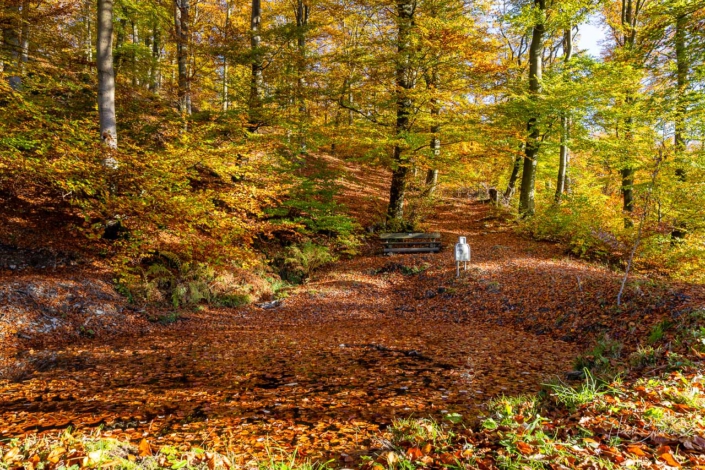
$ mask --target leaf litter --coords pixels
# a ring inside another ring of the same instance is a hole
[[[487,416],[487,402],[492,398],[538,392],[543,384],[570,371],[578,351],[605,332],[626,343],[634,344],[659,320],[693,308],[704,297],[697,286],[663,284],[650,289],[632,288],[622,311],[612,308],[620,277],[609,269],[567,257],[560,246],[518,237],[511,222],[484,205],[440,198],[427,230],[442,232],[444,250],[438,255],[399,255],[389,258],[372,254],[336,263],[274,308],[206,309],[182,314],[182,321],[163,327],[144,329],[104,339],[79,338],[52,351],[52,360],[24,381],[0,381],[0,439],[51,434],[69,428],[78,435],[100,431],[101,437],[135,443],[138,456],[165,445],[187,450],[207,443],[211,450],[229,454],[235,464],[243,465],[255,458],[265,459],[272,446],[300,457],[322,461],[339,458],[344,465],[380,448],[380,435],[410,416],[442,422],[483,423]],[[406,448],[406,456],[430,466],[461,457],[481,468],[492,468],[497,456],[483,460],[465,448],[439,454],[422,443]],[[456,280],[451,248],[458,236],[466,236],[474,251],[470,269]],[[538,444],[522,441],[513,447],[523,456],[532,456]],[[700,450],[701,437],[680,443],[681,448]],[[493,447],[491,435],[476,435],[473,442]],[[657,455],[670,465],[671,447]],[[627,448],[636,456],[641,448],[634,444]],[[387,453],[387,466],[399,463]]]

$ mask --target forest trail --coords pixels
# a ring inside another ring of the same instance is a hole
[[[607,302],[620,281],[618,275],[604,268],[566,257],[558,246],[518,237],[510,224],[485,204],[441,197],[427,229],[442,232],[443,250],[438,254],[383,256],[374,254],[334,263],[277,308],[208,309],[184,315],[179,321],[138,337],[120,336],[103,341],[89,340],[56,351],[27,382],[0,384],[0,438],[35,431],[61,430],[69,426],[84,432],[103,426],[103,435],[138,440],[144,437],[157,444],[180,443],[226,448],[245,459],[264,455],[267,445],[290,451],[297,445],[300,456],[332,458],[374,445],[375,432],[396,417],[459,414],[467,419],[478,415],[489,397],[536,392],[542,384],[572,369],[572,362],[587,337],[608,323],[601,302]],[[383,192],[371,185],[363,187],[352,181],[344,192],[352,209],[370,214],[373,206],[383,199]],[[467,236],[474,255],[470,268],[455,280],[452,246],[459,236]]]
[[[338,263],[276,309],[266,310],[253,306],[235,311],[221,310],[185,314],[184,320],[141,337],[119,337],[102,344],[87,343],[57,351],[51,363],[27,382],[7,385],[0,397],[0,429],[3,434],[17,436],[27,431],[105,426],[108,435],[193,443],[226,441],[231,434],[234,449],[247,454],[263,447],[265,437],[285,448],[299,444],[304,452],[341,452],[368,446],[375,430],[397,417],[458,413],[466,417],[477,415],[479,405],[491,396],[536,391],[541,383],[569,369],[577,349],[568,343],[474,317],[476,307],[502,302],[501,285],[505,280],[492,272],[514,255],[503,249],[486,251],[480,227],[470,222],[468,230],[476,261],[458,282],[454,278],[451,244],[456,237],[455,229],[444,230],[444,251],[438,255],[368,256]],[[468,221],[478,220],[488,212],[485,206],[453,203],[444,210],[469,210]],[[405,274],[396,269],[400,266],[420,269],[418,274]],[[458,294],[460,286],[474,286],[472,295]],[[452,214],[440,213],[439,220]]]

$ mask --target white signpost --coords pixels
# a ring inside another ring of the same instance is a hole
[[[464,263],[464,270],[467,270],[467,264],[471,259],[471,250],[469,246],[466,241],[466,237],[459,237],[459,240],[455,247],[456,277],[460,277],[460,262]]]

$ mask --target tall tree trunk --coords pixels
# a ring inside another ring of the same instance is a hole
[[[115,106],[115,78],[113,64],[113,50],[112,46],[113,28],[113,0],[99,0],[97,16],[97,47],[98,97],[99,118],[101,141],[108,149],[116,149],[118,144],[117,137]],[[104,160],[105,166],[112,168],[117,167],[117,161],[109,154]]]
[[[5,20],[8,24],[3,28],[2,35],[4,54],[4,63],[3,71],[8,77],[8,82],[11,87],[16,90],[20,88],[22,81],[19,66],[18,68],[21,47],[20,44],[20,29],[21,13],[19,4],[13,4],[4,8],[7,13]]]
[[[190,80],[188,72],[188,50],[190,41],[189,28],[190,0],[175,0],[175,28],[177,43],[178,90],[178,94],[179,110],[184,114],[191,115],[191,103]]]
[[[137,74],[137,51],[136,47],[139,43],[139,35],[137,23],[133,20],[131,23],[132,35],[131,33],[133,46],[131,52],[131,63],[132,83],[133,87],[139,86],[139,78]]]
[[[297,82],[297,96],[299,116],[299,145],[302,152],[306,152],[306,138],[305,134],[306,130],[306,112],[307,114],[305,95],[306,52],[306,31],[309,17],[310,7],[301,0],[298,0],[296,10],[297,41],[298,53]]]
[[[229,66],[227,54],[223,54],[223,67],[222,71],[223,75],[222,90],[222,111],[227,112],[229,108]],[[227,46],[229,43],[229,34],[231,10],[232,9],[230,0],[226,0],[226,13],[224,31],[224,41]]]
[[[88,63],[90,68],[93,61],[93,42],[92,31],[91,10],[92,0],[84,0],[84,16],[85,38],[85,57]]]
[[[686,177],[685,169],[683,166],[683,154],[686,150],[685,127],[686,102],[685,95],[687,91],[688,83],[688,73],[690,66],[688,58],[688,52],[686,48],[686,24],[687,22],[685,14],[679,14],[676,19],[675,41],[677,94],[676,99],[676,105],[674,137],[674,143],[676,155],[676,162],[678,166],[676,170],[676,175],[681,181],[685,181]]]
[[[261,43],[260,31],[261,27],[261,0],[252,0],[251,5],[251,21],[250,26],[252,59],[251,68],[250,90],[249,103],[249,113],[248,132],[256,132],[262,123],[262,86],[263,76],[262,78],[263,67],[261,53],[260,49]]]
[[[436,94],[438,83],[438,73],[434,67],[427,78],[427,85],[432,95],[429,101],[430,105],[430,112],[432,121],[430,130],[432,135],[430,145],[430,149],[432,154],[432,158],[436,159],[440,157],[441,148],[439,114],[440,116],[440,108]],[[431,195],[435,192],[438,182],[438,178],[439,172],[437,168],[429,168],[427,171],[426,180],[427,194]]]
[[[560,203],[563,195],[566,191],[566,187],[569,158],[569,149],[568,147],[570,119],[568,113],[565,112],[561,114],[561,141],[559,153],[559,167],[555,199],[556,203]],[[568,27],[564,34],[564,41],[563,45],[564,51],[564,63],[566,64],[570,61],[572,54],[572,28]]]
[[[688,75],[690,67],[688,52],[686,46],[686,35],[687,19],[684,14],[679,14],[676,19],[675,42],[676,66],[676,82],[677,87],[674,139],[675,154],[677,167],[675,173],[679,181],[685,182],[687,177],[685,161],[685,154],[687,144],[685,134],[686,95],[688,87]],[[671,232],[671,239],[672,243],[676,243],[684,239],[688,232],[688,228],[687,223],[681,220],[675,220],[673,224],[673,228]]]
[[[21,38],[20,65],[21,70],[24,72],[24,68],[29,59],[30,24],[30,0],[22,0],[22,17]]]
[[[532,216],[535,211],[535,185],[537,160],[540,144],[540,132],[538,127],[537,116],[530,116],[527,123],[527,130],[528,138],[526,142],[520,193],[519,213],[523,216]],[[541,83],[543,67],[542,60],[544,45],[545,26],[542,18],[539,23],[533,26],[532,39],[529,51],[529,91],[535,98],[541,93]],[[540,9],[542,17],[547,6],[545,0],[534,0],[534,7]]]
[[[160,68],[161,50],[161,34],[158,20],[155,18],[152,30],[152,52],[150,72],[150,82],[149,89],[154,92],[159,91],[161,80]]]
[[[410,129],[410,115],[412,108],[412,102],[409,92],[414,87],[414,81],[412,75],[411,52],[410,38],[414,22],[414,16],[416,4],[414,0],[397,0],[397,24],[398,28],[397,45],[396,82],[396,141],[393,151],[393,172],[387,216],[388,220],[402,220],[409,166],[403,155],[403,149],[400,141]]]
[[[624,166],[620,171],[622,179],[622,186],[621,190],[623,198],[623,209],[625,213],[624,222],[625,227],[629,227],[634,226],[629,214],[633,212],[634,207],[633,186],[634,182],[635,170],[631,162],[625,161]],[[636,42],[636,13],[634,7],[633,0],[622,0],[622,14],[621,21],[624,32],[623,41],[623,46],[629,55],[633,53]],[[625,125],[625,141],[630,143],[633,139],[633,117],[631,116],[635,99],[629,92],[625,100],[625,104],[627,108],[627,116],[624,121]],[[630,61],[633,58],[627,57]]]

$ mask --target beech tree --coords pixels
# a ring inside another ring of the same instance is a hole
[[[262,13],[261,0],[252,0],[251,5],[250,28],[251,54],[251,70],[249,100],[248,106],[249,110],[248,128],[249,132],[256,132],[262,123],[263,61],[261,47],[261,38],[260,34]]]
[[[397,5],[397,54],[395,59],[396,75],[396,135],[397,141],[393,146],[392,169],[392,178],[387,216],[391,220],[401,220],[403,216],[404,200],[406,194],[409,165],[402,146],[400,142],[410,130],[410,116],[413,104],[410,91],[415,87],[415,78],[413,74],[411,40],[416,4],[415,0],[398,0]]]
[[[533,115],[528,117],[527,124],[527,139],[523,164],[523,169],[520,192],[519,212],[524,216],[533,215],[535,208],[535,186],[537,161],[540,144],[539,116]],[[529,91],[536,98],[541,92],[541,83],[543,71],[543,60],[545,33],[546,0],[534,0],[534,8],[538,10],[535,14],[536,24],[533,25],[531,43],[529,47]]]
[[[567,190],[567,177],[569,158],[569,150],[568,145],[570,120],[567,113],[561,113],[560,120],[560,139],[559,162],[559,168],[556,189],[556,202],[560,202],[564,192]],[[565,30],[563,42],[564,56],[564,62],[567,63],[571,60],[573,49],[572,40],[572,27]]]
[[[190,115],[192,111],[191,88],[188,63],[189,55],[190,33],[190,0],[174,0],[174,20],[177,45],[178,83],[178,94],[179,110],[185,114]]]
[[[99,0],[97,16],[97,43],[96,47],[97,55],[98,89],[98,101],[100,133],[102,143],[109,149],[116,149],[118,144],[115,103],[115,76],[113,62],[113,0]],[[104,164],[109,167],[114,167],[118,164],[112,156],[104,158]]]

